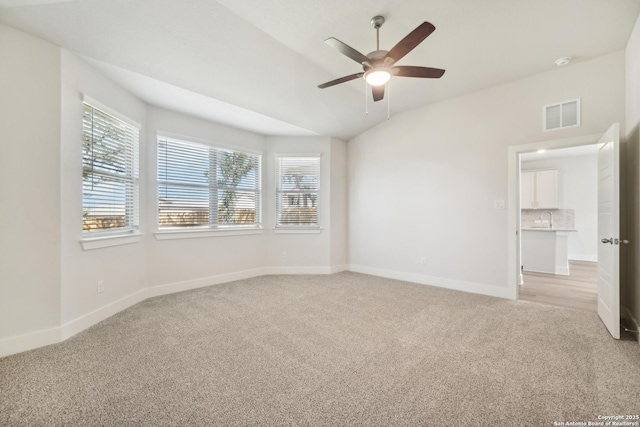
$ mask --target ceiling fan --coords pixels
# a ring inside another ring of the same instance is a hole
[[[384,99],[385,85],[392,76],[427,78],[440,78],[446,71],[442,69],[414,66],[395,66],[394,64],[406,55],[431,34],[435,30],[435,26],[428,22],[424,22],[405,37],[389,51],[379,49],[379,30],[385,21],[384,17],[376,16],[371,19],[371,24],[376,30],[376,50],[366,55],[361,53],[337,39],[332,37],[325,40],[325,43],[339,51],[339,52],[362,65],[363,72],[349,75],[317,86],[322,89],[362,77],[372,86],[373,98],[375,102]]]

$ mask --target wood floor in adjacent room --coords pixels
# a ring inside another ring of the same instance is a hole
[[[523,271],[524,283],[519,288],[519,299],[533,302],[588,311],[597,312],[597,262],[579,261],[569,261],[570,276],[567,276]]]

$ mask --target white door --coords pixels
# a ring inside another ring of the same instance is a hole
[[[600,146],[598,157],[598,297],[598,314],[613,337],[619,340],[620,334],[619,246],[620,231],[619,216],[619,124],[613,124],[599,141]]]

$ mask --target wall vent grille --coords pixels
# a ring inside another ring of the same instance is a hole
[[[580,98],[576,99],[554,104],[546,105],[543,108],[543,131],[549,131],[563,128],[580,126]]]

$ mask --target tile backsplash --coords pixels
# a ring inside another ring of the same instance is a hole
[[[553,228],[558,229],[575,229],[575,209],[549,209],[549,211],[553,213]],[[531,209],[521,209],[521,227],[526,228],[530,228],[535,226],[539,226],[541,224],[534,222],[540,220],[541,215],[544,210],[538,209],[535,210]],[[544,218],[545,222],[549,220],[549,215],[545,213]]]

